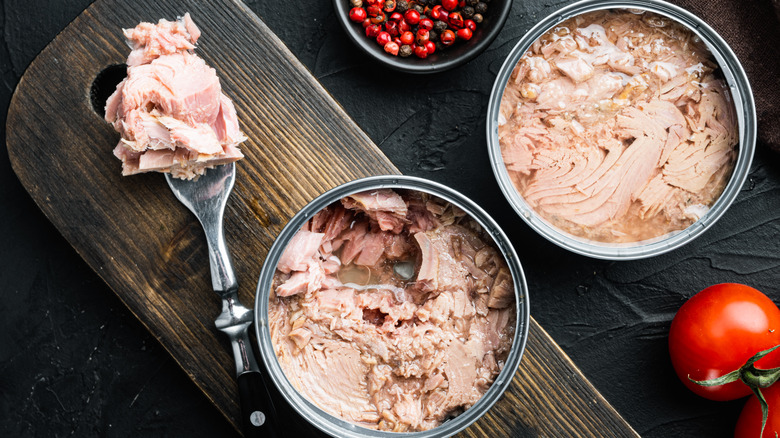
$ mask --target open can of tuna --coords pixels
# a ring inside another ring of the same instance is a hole
[[[717,33],[699,18],[679,7],[657,0],[586,0],[567,6],[543,19],[518,41],[499,71],[490,96],[487,117],[487,141],[492,167],[501,189],[513,208],[530,227],[552,242],[576,253],[600,259],[625,260],[651,257],[676,249],[701,235],[719,219],[735,199],[747,177],[755,149],[756,129],[755,103],[746,75],[731,49]]]
[[[284,398],[302,416],[325,433],[339,437],[415,437],[448,437],[466,428],[482,416],[506,390],[518,368],[529,332],[529,309],[527,285],[517,254],[498,225],[484,210],[463,195],[443,185],[415,177],[392,175],[361,179],[336,187],[313,200],[290,220],[271,247],[262,268],[255,299],[255,325],[258,344],[270,376]]]

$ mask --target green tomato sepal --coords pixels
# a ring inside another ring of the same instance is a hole
[[[698,381],[693,379],[688,376],[689,380],[701,386],[720,386],[740,380],[751,389],[758,399],[762,410],[762,424],[760,438],[762,438],[768,417],[768,405],[760,389],[769,387],[780,379],[780,367],[769,369],[758,369],[753,364],[776,349],[780,348],[780,344],[768,349],[757,353],[753,356],[741,367],[722,376],[713,379]]]

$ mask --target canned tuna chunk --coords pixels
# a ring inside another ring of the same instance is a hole
[[[449,436],[472,423],[494,403],[511,380],[517,366],[527,334],[528,310],[526,286],[517,257],[500,229],[481,209],[456,192],[432,182],[410,177],[394,176],[359,180],[326,193],[302,210],[283,231],[265,263],[258,290],[258,315],[264,315],[264,324],[259,329],[259,341],[265,357],[271,359],[271,374],[288,400],[315,425],[336,436],[348,436],[344,426],[361,436],[384,436],[398,432],[410,432],[420,436]]]
[[[746,77],[728,49],[703,22],[696,31],[684,21],[697,21],[690,14],[661,2],[623,2],[619,5],[636,4],[636,8],[610,8],[610,2],[583,2],[570,6],[527,34],[513,51],[502,68],[494,88],[488,118],[488,138],[494,169],[505,194],[527,222],[548,238],[569,249],[595,257],[625,259],[661,254],[690,240],[714,222],[733,199],[745,177],[754,148],[755,130],[753,103]]]

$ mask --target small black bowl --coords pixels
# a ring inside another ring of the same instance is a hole
[[[512,5],[512,0],[489,0],[488,9],[484,16],[483,22],[479,24],[471,39],[465,42],[459,41],[444,50],[438,50],[433,54],[423,59],[419,58],[413,54],[405,58],[389,54],[372,38],[367,37],[361,23],[352,22],[349,18],[349,12],[352,7],[349,0],[333,0],[334,9],[339,21],[349,37],[359,48],[371,58],[386,66],[396,70],[410,73],[423,74],[445,71],[470,61],[486,49],[499,33],[507,19]]]

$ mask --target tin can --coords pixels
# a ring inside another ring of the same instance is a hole
[[[398,175],[388,175],[359,179],[339,186],[317,197],[297,213],[284,228],[274,242],[263,264],[256,291],[255,308],[255,327],[258,345],[269,375],[285,399],[302,417],[327,434],[341,438],[384,437],[395,437],[399,436],[419,438],[448,437],[466,428],[482,416],[500,397],[511,382],[520,362],[527,340],[530,320],[528,291],[524,274],[518,257],[507,237],[497,224],[482,208],[460,193],[443,185],[421,178]],[[274,273],[282,253],[292,238],[312,216],[332,203],[352,194],[374,189],[404,189],[424,192],[446,201],[466,212],[475,221],[492,237],[496,247],[505,259],[514,282],[516,315],[514,340],[503,368],[485,394],[472,406],[457,416],[430,430],[417,432],[401,433],[368,429],[329,414],[300,394],[288,380],[276,357],[271,337],[268,318],[269,299]]]
[[[612,260],[631,260],[656,256],[678,248],[690,242],[702,234],[720,218],[735,200],[747,177],[754,153],[757,127],[754,98],[745,72],[734,53],[722,38],[702,20],[684,9],[659,0],[584,0],[565,7],[543,19],[522,37],[508,55],[495,80],[489,100],[487,115],[487,144],[493,171],[503,193],[515,211],[531,228],[550,241],[570,251],[594,258]],[[584,13],[611,9],[622,9],[655,13],[680,23],[702,39],[715,59],[729,88],[735,107],[739,132],[739,140],[737,158],[733,172],[723,192],[705,215],[683,230],[652,239],[629,243],[603,243],[571,235],[546,221],[526,202],[514,187],[501,154],[498,133],[499,110],[504,90],[515,66],[532,45],[545,33],[564,21]]]

